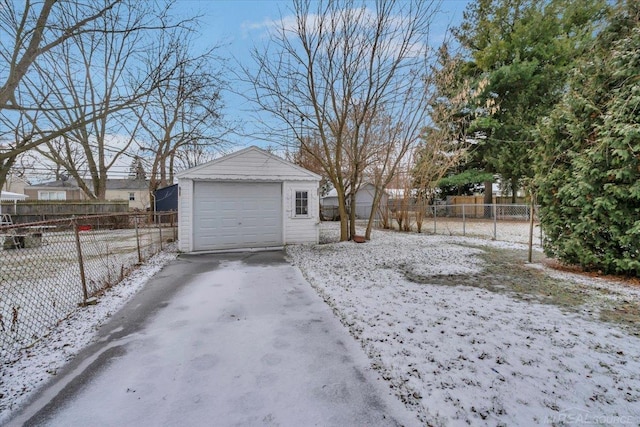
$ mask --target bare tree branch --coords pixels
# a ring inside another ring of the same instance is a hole
[[[216,54],[217,45],[200,55],[192,55],[190,39],[181,32],[170,34],[164,34],[163,41],[171,55],[164,59],[161,66],[169,77],[152,91],[146,100],[147,109],[135,111],[144,130],[144,136],[147,142],[140,147],[145,152],[151,154],[151,167],[150,188],[154,190],[172,183],[176,161],[183,159],[195,163],[203,160],[199,156],[211,155],[224,147],[224,137],[229,130],[223,121],[221,113],[222,106],[221,91],[225,84],[220,66],[223,62]]]
[[[294,134],[294,145],[307,156],[313,158],[336,189],[341,220],[341,240],[347,240],[355,231],[355,211],[351,209],[350,222],[348,213],[349,197],[354,208],[355,192],[370,167],[373,128],[384,116],[394,118],[392,128],[400,126],[406,130],[382,144],[390,147],[388,151],[402,157],[416,140],[426,121],[427,106],[421,103],[427,88],[422,75],[427,72],[429,27],[436,11],[436,1],[406,1],[379,0],[374,3],[353,0],[326,1],[293,0],[295,24],[288,27],[289,20],[282,19],[281,26],[270,34],[268,45],[253,50],[252,55],[258,67],[257,73],[244,67],[244,77],[254,88],[253,98],[261,110],[274,116],[284,126],[266,129],[276,141],[284,141],[289,133]]]
[[[144,107],[141,103],[148,94],[168,77],[162,74],[160,65],[150,66],[141,55],[154,49],[154,43],[158,38],[150,35],[175,28],[188,28],[194,22],[189,19],[172,24],[168,14],[171,2],[159,7],[154,3],[131,0],[89,0],[82,2],[71,0],[44,0],[40,3],[25,2],[24,9],[17,10],[17,2],[3,0],[0,9],[0,58],[6,61],[6,67],[0,69],[0,122],[10,128],[19,129],[21,133],[10,138],[0,153],[0,185],[20,154],[55,140],[64,144],[64,150],[54,149],[45,150],[48,155],[81,181],[82,175],[72,153],[81,149],[86,158],[83,165],[89,168],[94,186],[84,190],[93,197],[103,197],[106,173],[124,151],[109,157],[109,135],[119,131],[129,137],[124,149],[133,143],[137,126],[135,122],[128,119],[123,110]]]

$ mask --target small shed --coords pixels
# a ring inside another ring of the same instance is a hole
[[[318,192],[320,176],[257,147],[253,146],[177,174],[179,191],[179,249],[184,252],[193,252],[267,248],[299,243],[317,243],[319,238],[319,209]]]
[[[372,209],[375,209],[376,218],[379,215],[378,208],[373,206],[373,201],[376,188],[372,183],[365,183],[360,186],[356,193],[356,204],[355,208],[356,218],[361,219],[368,219]],[[336,190],[332,189],[328,194],[321,199],[321,206],[324,218],[329,220],[338,219],[338,199]],[[387,206],[389,198],[387,193],[383,191],[379,204],[381,206]]]

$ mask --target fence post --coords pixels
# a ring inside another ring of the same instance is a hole
[[[82,254],[78,224],[76,219],[74,217],[72,220],[72,224],[75,234],[75,240],[76,246],[80,272],[83,295],[83,304],[86,304],[88,299],[88,292],[86,283],[86,279]]]
[[[528,245],[529,243],[528,252],[528,262],[530,263],[532,262],[533,244],[534,221],[534,207],[535,209],[533,194],[531,196],[531,206],[529,210],[530,218],[529,240]]]
[[[497,205],[494,203],[493,205],[492,203],[493,222],[493,240],[497,240]]]
[[[466,221],[465,210],[465,206],[463,203],[462,207],[462,211],[463,227],[463,236],[466,236]]]
[[[162,245],[162,222],[162,216],[160,213],[157,218],[157,223],[159,231],[160,245],[160,250],[161,252],[163,248]]]
[[[540,246],[543,247],[543,232],[542,227],[540,221],[539,222],[538,226],[539,224],[540,236],[539,234],[540,242]],[[539,209],[539,206],[538,207]]]
[[[171,220],[171,228],[173,232],[173,241],[175,242],[177,239],[177,228],[175,227],[176,213],[174,212],[172,212],[170,216]]]
[[[137,245],[138,261],[141,265],[142,263],[142,257],[141,252],[139,235],[138,224],[138,215],[134,217],[135,232]]]
[[[437,234],[437,206],[435,205],[433,205],[433,209],[434,227],[434,234]]]

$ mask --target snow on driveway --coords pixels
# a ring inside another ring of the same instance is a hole
[[[19,359],[10,361],[0,359],[0,425],[6,420],[12,412],[32,396],[37,389],[56,376],[58,371],[62,368],[95,338],[96,330],[103,324],[141,289],[153,275],[157,273],[168,263],[176,258],[176,247],[173,243],[163,251],[150,258],[142,267],[135,270],[119,284],[107,289],[100,295],[98,304],[79,309],[63,320],[44,337],[28,348],[21,350]]]
[[[463,238],[383,232],[379,231],[367,244],[337,243],[325,245],[289,247],[289,254],[314,287],[363,346],[380,375],[385,378],[395,394],[425,423],[448,425],[564,425],[640,425],[640,343],[638,337],[615,324],[599,321],[599,308],[586,304],[577,310],[520,298],[499,288],[509,289],[517,284],[497,281],[491,289],[483,288],[489,266],[483,256],[495,246],[521,250],[522,246]],[[0,366],[0,424],[43,383],[55,377],[64,364],[93,339],[96,329],[168,262],[175,258],[175,253],[165,252],[103,295],[98,305],[85,308],[64,321],[45,339],[23,352],[23,357],[17,362]],[[587,289],[599,289],[613,299],[638,305],[640,292],[610,282],[555,272],[534,264],[532,268],[543,272],[549,280],[563,283],[567,281]],[[336,229],[323,230],[324,239],[335,240]],[[141,396],[137,390],[127,394],[134,400]],[[205,365],[213,360],[203,358],[193,362]]]
[[[181,256],[146,286],[154,288],[176,287],[176,294],[133,299],[125,309],[146,312],[146,306],[152,309],[136,327],[128,315],[118,314],[116,321],[108,324],[107,335],[84,356],[83,361],[50,387],[12,423],[28,421],[29,425],[67,426],[74,425],[113,426],[147,425],[154,426],[205,426],[209,425],[276,426],[419,425],[414,414],[404,408],[372,369],[365,354],[304,279],[298,269],[285,262],[283,252],[254,254]]]
[[[559,305],[518,298],[512,293],[499,290],[520,284],[500,283],[489,289],[475,284],[473,280],[482,281],[486,265],[482,254],[505,244],[462,238],[379,231],[365,245],[348,242],[288,247],[289,256],[361,344],[382,376],[408,408],[416,412],[422,422],[431,425],[566,425],[583,424],[640,425],[640,339],[616,324],[603,322],[596,317],[597,307],[566,308]],[[545,280],[565,280],[600,289],[610,298],[639,303],[639,291],[599,281],[595,282],[565,274],[551,273]],[[335,234],[335,229],[324,230]]]

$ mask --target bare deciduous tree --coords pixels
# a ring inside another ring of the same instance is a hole
[[[0,105],[0,123],[9,129],[20,129],[16,136],[3,135],[10,147],[0,152],[0,183],[19,155],[35,148],[48,145],[40,151],[50,158],[56,166],[74,177],[90,198],[105,198],[107,172],[124,155],[129,155],[141,124],[132,110],[145,110],[145,97],[174,74],[166,65],[173,53],[158,41],[165,32],[191,28],[194,18],[173,22],[168,13],[172,3],[139,2],[132,0],[90,0],[80,3],[68,0],[57,0],[34,5],[27,1],[24,11],[9,7],[0,9],[0,30],[13,44],[0,46],[1,54],[10,61],[5,73],[8,83],[1,89],[6,93],[12,89],[8,104]],[[29,68],[21,74],[12,72],[14,63],[27,63]],[[27,57],[26,45],[38,47]],[[21,76],[18,84],[11,86],[15,74]],[[91,185],[84,179],[91,178]]]
[[[124,2],[124,0],[89,1],[85,2],[54,0],[16,2],[8,0],[3,0],[0,4],[0,60],[4,63],[0,67],[0,136],[5,142],[5,147],[0,153],[0,187],[19,155],[39,145],[56,138],[75,128],[80,123],[71,122],[59,128],[48,128],[42,133],[28,126],[24,113],[28,111],[31,119],[36,116],[43,100],[21,96],[20,92],[25,83],[25,77],[34,72],[34,66],[46,54],[55,51],[72,38],[103,31],[95,23],[114,7]],[[80,124],[89,122],[83,119]]]
[[[154,89],[146,99],[146,107],[136,111],[141,126],[144,131],[140,139],[146,141],[140,145],[143,153],[151,153],[150,191],[165,186],[173,182],[173,174],[176,169],[176,162],[183,163],[185,167],[190,167],[210,159],[213,154],[224,147],[224,138],[230,130],[223,121],[221,112],[222,108],[221,91],[225,85],[220,66],[223,60],[215,55],[217,47],[212,48],[200,55],[193,55],[188,35],[179,32],[165,36],[162,41],[170,55],[166,58],[157,58],[163,61],[161,66],[169,77]]]
[[[109,171],[126,156],[130,156],[141,122],[135,119],[134,111],[145,110],[147,106],[144,101],[151,92],[169,78],[170,72],[163,73],[161,67],[172,53],[159,46],[150,33],[154,30],[168,31],[167,27],[155,27],[156,23],[166,21],[167,8],[157,10],[147,3],[133,4],[121,3],[106,12],[94,22],[102,31],[70,38],[61,51],[48,55],[43,67],[36,67],[40,72],[29,87],[32,97],[46,99],[41,108],[41,114],[52,127],[62,127],[66,123],[80,123],[89,117],[93,119],[67,132],[55,141],[38,148],[39,152],[55,164],[63,167],[76,181],[88,198],[103,200],[106,195],[106,187]],[[146,60],[151,54],[157,62],[152,64]],[[40,127],[40,122],[34,120],[35,126]],[[41,76],[54,76],[46,80]],[[161,58],[156,54],[159,49]]]
[[[339,212],[341,220],[341,240],[348,240],[355,230],[354,215],[349,226],[347,206],[348,190],[355,191],[367,168],[368,144],[372,132],[371,125],[381,114],[393,117],[395,123],[406,127],[405,137],[387,141],[388,145],[410,143],[416,139],[407,123],[419,123],[425,107],[418,102],[424,97],[425,81],[420,77],[427,69],[429,27],[435,13],[435,2],[419,0],[413,1],[380,0],[375,3],[355,0],[333,1],[293,0],[294,21],[290,24],[283,18],[280,28],[271,33],[268,45],[253,50],[259,71],[243,70],[256,91],[253,95],[260,108],[276,117],[284,126],[273,126],[269,131],[282,142],[293,132],[297,145],[316,160],[337,191]],[[390,149],[401,155],[402,149]],[[307,147],[311,140],[315,146]]]
[[[370,130],[364,135],[373,141],[370,149],[372,156],[369,168],[371,179],[376,188],[373,201],[374,207],[378,206],[387,187],[399,174],[406,174],[406,170],[412,163],[414,153],[421,141],[422,132],[428,112],[428,103],[430,91],[426,84],[413,98],[409,93],[399,98],[395,111],[400,111],[400,114],[387,114],[370,123]],[[369,240],[376,212],[372,209],[367,225],[365,236]],[[429,76],[422,75],[414,78],[420,79],[425,83],[429,81]],[[418,82],[410,82],[411,86],[420,87]],[[409,195],[413,186],[409,186],[405,191]]]

